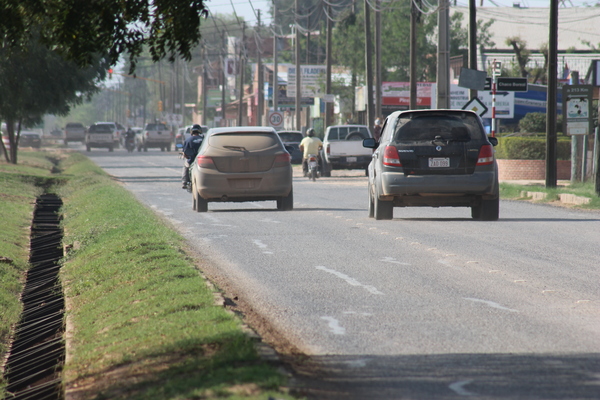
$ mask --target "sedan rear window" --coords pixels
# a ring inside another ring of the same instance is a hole
[[[302,141],[303,137],[304,136],[300,133],[292,132],[280,132],[278,133],[283,142],[298,142]]]
[[[209,145],[215,147],[221,147],[229,150],[250,151],[257,151],[281,147],[281,143],[279,139],[275,134],[265,133],[254,133],[250,134],[244,133],[228,133],[226,134],[215,134],[209,136]]]
[[[474,116],[468,115],[463,116],[459,115],[437,114],[429,115],[414,116],[406,118],[400,118],[396,127],[395,138],[396,141],[428,141],[436,139],[455,141],[460,141],[481,140],[483,137],[483,132],[478,121]]]

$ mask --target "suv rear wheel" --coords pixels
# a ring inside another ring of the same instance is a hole
[[[389,220],[393,219],[393,201],[384,201],[380,200],[377,191],[376,187],[375,187],[373,199],[374,209],[374,216],[376,220]]]

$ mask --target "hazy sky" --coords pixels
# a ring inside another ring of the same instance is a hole
[[[272,0],[206,0],[206,4],[210,11],[216,14],[234,14],[234,9],[238,16],[251,25],[256,25],[257,19],[255,11],[261,10],[261,21],[263,25],[268,25],[271,21],[269,12],[272,4]],[[493,7],[497,6],[504,7],[512,7],[514,3],[520,3],[522,7],[548,7],[551,0],[483,0],[483,7]],[[573,6],[578,7],[595,4],[599,2],[600,0],[558,0],[561,7],[563,3],[569,7]],[[469,0],[457,0],[456,4],[460,6],[469,6]],[[476,0],[477,6],[481,5],[481,0]],[[450,4],[454,4],[454,0],[450,0]],[[387,3],[388,0],[382,1]]]

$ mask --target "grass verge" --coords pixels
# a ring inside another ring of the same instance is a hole
[[[185,254],[185,241],[111,178],[79,153],[68,153],[60,163],[61,184],[54,190],[63,200],[64,243],[71,249],[62,261],[61,278],[67,302],[67,360],[64,370],[67,399],[268,399],[294,399],[285,389],[286,377],[277,367],[258,356],[253,338],[245,332],[240,320],[215,302],[214,290],[209,287],[195,266],[194,260]],[[2,178],[10,181],[12,186],[2,185],[1,196],[21,196],[13,202],[2,202],[0,212],[16,216],[7,222],[13,231],[1,232],[14,243],[10,247],[2,240],[0,250],[15,261],[2,266],[2,301],[7,303],[12,313],[2,325],[6,332],[18,319],[20,311],[18,299],[27,262],[29,228],[35,197],[42,193],[39,184],[43,177],[50,178],[53,162],[43,166],[19,165],[2,169]],[[23,184],[18,172],[33,169],[39,174],[32,184]],[[1,340],[5,347],[8,338],[5,332]],[[24,153],[20,153],[21,160],[25,163]]]
[[[541,203],[550,203],[557,202],[559,194],[573,194],[577,196],[587,197],[591,199],[590,203],[581,205],[569,204],[568,206],[572,208],[589,209],[600,209],[600,198],[595,192],[595,184],[590,182],[570,184],[566,186],[559,186],[555,188],[547,188],[541,185],[527,185],[515,184],[504,182],[500,182],[500,195],[501,199],[518,200],[525,200],[522,196],[522,191],[541,192],[546,194],[546,199],[535,201]]]

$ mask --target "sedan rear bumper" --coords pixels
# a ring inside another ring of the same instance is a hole
[[[194,167],[193,174],[193,178],[200,196],[207,201],[251,201],[274,200],[283,197],[288,196],[292,188],[292,167],[276,168],[270,171],[257,173],[235,173],[229,174],[209,169]]]

